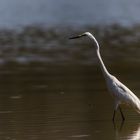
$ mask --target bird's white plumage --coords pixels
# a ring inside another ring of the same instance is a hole
[[[107,86],[109,91],[113,97],[115,101],[115,109],[117,109],[118,105],[125,104],[133,107],[136,111],[140,113],[140,101],[138,97],[128,88],[123,84],[115,77],[110,75],[106,81],[107,82]]]
[[[110,74],[106,68],[100,55],[100,47],[96,39],[91,33],[87,32],[86,32],[81,35],[74,37],[70,38],[72,39],[79,38],[83,36],[87,36],[92,40],[93,40],[95,44],[97,57],[103,74],[105,78],[107,85],[108,89],[110,93],[114,99],[114,106],[115,104],[114,109],[113,120],[114,122],[115,114],[115,113],[118,108],[119,107],[121,115],[122,115],[122,119],[124,120],[124,117],[120,107],[121,104],[126,104],[132,107],[139,113],[140,113],[140,101],[138,97],[128,88],[117,79],[117,78]]]

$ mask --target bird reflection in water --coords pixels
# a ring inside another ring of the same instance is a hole
[[[122,122],[119,126],[115,124],[114,125],[115,135],[116,139],[131,140],[140,140],[140,124],[135,124],[135,127],[133,124],[133,127],[131,123],[130,125],[129,123],[124,125],[124,122]],[[128,128],[129,126],[129,130]],[[133,128],[130,128],[131,127]]]

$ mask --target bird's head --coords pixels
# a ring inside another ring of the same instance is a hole
[[[86,36],[90,38],[92,40],[93,40],[96,45],[97,50],[99,51],[99,45],[95,37],[89,32],[84,32],[86,33],[80,34],[80,35],[69,38],[70,39],[75,39],[80,38]]]
[[[71,39],[75,39],[80,38],[86,36],[91,37],[93,35],[89,32],[85,32],[85,33],[72,37],[68,38]]]

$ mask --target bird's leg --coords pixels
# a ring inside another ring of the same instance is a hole
[[[116,111],[115,109],[113,115],[112,119],[113,123],[115,121],[115,117]]]
[[[112,120],[114,124],[116,112],[118,108],[118,104],[119,103],[115,102],[114,107],[114,111],[112,119]]]
[[[120,106],[119,105],[120,114],[121,112],[122,121],[126,120],[125,119],[125,118],[122,111]]]
[[[121,123],[119,131],[120,130],[121,131],[123,127],[124,123],[124,119]]]

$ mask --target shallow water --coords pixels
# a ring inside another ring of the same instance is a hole
[[[139,115],[131,109],[124,107],[122,108],[126,118],[126,120],[122,125],[119,112],[117,113],[115,125],[111,120],[113,112],[113,102],[106,88],[105,82],[97,62],[98,62],[95,53],[95,48],[91,44],[88,39],[72,40],[74,41],[67,40],[70,36],[75,35],[87,30],[94,33],[101,46],[101,51],[103,59],[109,71],[125,84],[140,98],[140,90],[139,86],[140,76],[139,72],[140,68],[139,64],[140,60],[139,53],[139,47],[140,27],[138,26],[131,28],[125,28],[118,25],[114,25],[101,28],[97,27],[88,27],[76,29],[69,28],[57,29],[51,28],[47,29],[42,27],[34,26],[27,27],[20,30],[0,30],[0,139],[5,140],[40,140],[44,139],[55,140],[78,140],[114,140],[135,140],[140,139],[140,120]]]
[[[40,140],[45,139],[62,140],[66,139],[71,140],[92,140],[96,139],[101,140],[135,140],[140,139],[140,120],[139,115],[132,110],[124,107],[123,110],[126,117],[124,124],[121,124],[120,114],[118,113],[116,118],[116,122],[114,125],[111,120],[113,111],[112,99],[106,89],[105,83],[99,68],[98,65],[57,65],[33,63],[31,64],[25,65],[14,63],[8,63],[4,65],[1,65],[0,70],[0,110],[0,139],[7,140],[35,140],[33,139]],[[140,67],[131,65],[124,65],[114,64],[108,69],[124,83],[134,91],[136,95],[140,97],[139,80],[140,82],[139,73]]]

